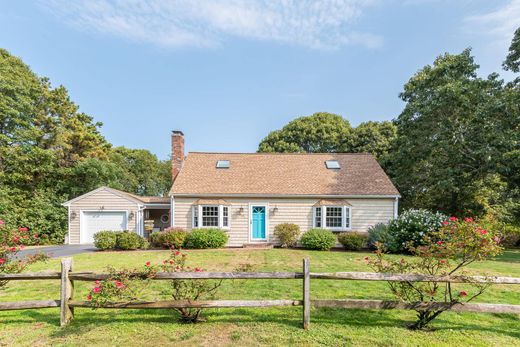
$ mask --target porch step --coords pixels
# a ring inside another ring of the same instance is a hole
[[[273,243],[261,242],[257,243],[247,243],[243,244],[243,248],[247,248],[262,249],[270,249],[274,247]]]

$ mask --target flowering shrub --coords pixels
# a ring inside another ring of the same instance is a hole
[[[151,240],[154,246],[158,246],[160,247],[180,249],[184,244],[186,238],[188,234],[184,229],[176,227],[172,228],[168,228],[162,232],[159,232],[152,236]]]
[[[27,228],[19,228],[18,232],[13,232],[4,234],[3,225],[4,227],[4,222],[0,219],[0,234],[5,235],[9,235],[10,239],[5,236],[0,242],[0,273],[9,274],[22,272],[26,267],[33,263],[46,260],[49,256],[40,253],[20,259],[16,254],[24,247],[23,242]],[[7,285],[8,281],[0,281],[0,290]]]
[[[170,272],[201,272],[204,270],[199,267],[191,267],[186,265],[187,254],[182,253],[178,250],[172,250],[170,257],[158,265],[154,265],[149,261],[145,263],[143,267],[134,269],[117,270],[111,267],[108,268],[109,275],[106,279],[96,281],[86,298],[92,304],[93,308],[99,308],[111,303],[127,303],[138,300],[140,292],[159,271]],[[223,281],[195,280],[171,280],[169,294],[175,301],[190,301],[203,300],[212,297],[220,286]],[[180,314],[181,321],[193,323],[201,321],[202,308],[175,308]]]
[[[464,275],[463,268],[476,261],[480,261],[499,254],[502,249],[499,244],[500,240],[494,232],[482,228],[471,217],[461,221],[454,217],[442,222],[442,227],[437,231],[424,236],[420,246],[414,246],[414,242],[407,243],[408,250],[415,256],[409,260],[403,259],[395,260],[385,258],[384,247],[381,243],[376,253],[376,258],[365,258],[369,266],[379,273],[425,274],[435,276],[441,276]],[[429,308],[417,309],[417,321],[409,327],[413,329],[423,329],[434,319],[443,312],[457,304],[472,301],[486,290],[491,284],[472,282],[468,279],[457,291],[452,284],[440,282],[434,280],[426,282],[388,282],[391,291],[399,300],[412,303],[420,302],[433,303],[440,302],[444,304]]]
[[[222,280],[217,281],[205,280],[196,280],[173,280],[170,282],[171,288],[171,297],[176,301],[194,301],[212,298],[222,283]],[[169,259],[163,261],[162,270],[166,272],[200,272],[204,271],[202,268],[198,267],[193,268],[186,265],[187,255],[178,251],[173,250],[170,255]],[[198,322],[203,320],[201,316],[202,308],[175,308],[180,314],[181,321],[192,323]]]
[[[31,230],[26,227],[19,227],[17,228],[7,227],[7,229],[4,221],[0,220],[0,226],[1,230],[0,235],[0,244],[11,246],[18,246],[25,245],[23,246],[33,245],[37,245],[45,242],[41,239],[39,234],[35,231]]]
[[[427,210],[419,209],[413,209],[402,212],[399,217],[390,221],[387,227],[387,233],[385,242],[388,250],[393,253],[402,253],[408,251],[408,245],[410,242],[415,246],[422,245],[425,237],[437,231],[442,226],[442,222],[446,220],[448,217],[438,212],[434,213]]]
[[[158,269],[149,264],[137,269],[129,269],[119,270],[119,271],[112,267],[107,268],[109,275],[107,279],[95,281],[93,288],[91,290],[87,296],[87,300],[91,302],[94,308],[102,307],[108,303],[115,302],[131,302],[138,299],[138,294],[142,291],[143,285],[147,284],[149,279],[154,276]]]

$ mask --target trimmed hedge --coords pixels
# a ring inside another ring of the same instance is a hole
[[[281,243],[281,247],[294,247],[298,240],[300,233],[300,229],[298,225],[289,223],[283,223],[275,226],[274,235],[278,238]]]
[[[329,251],[336,243],[336,236],[330,231],[326,229],[318,228],[314,228],[304,233],[301,238],[301,242],[304,248],[308,249]]]
[[[95,234],[94,235],[94,245],[97,249],[104,250],[114,249],[116,248],[117,238],[117,233],[119,232],[111,231],[101,231]]]
[[[134,232],[126,231],[121,232],[119,231],[100,231],[94,235],[94,243],[95,247],[101,250],[112,250],[116,249],[120,250],[124,250],[147,249],[149,245],[148,241]]]
[[[345,249],[355,251],[361,250],[366,244],[367,239],[367,235],[363,233],[353,232],[344,232],[337,235],[338,241],[342,244]]]
[[[198,229],[194,229],[187,234],[184,244],[186,248],[202,249],[213,248],[220,248],[224,247],[228,240],[228,235],[223,231],[219,229],[213,228],[202,228]]]

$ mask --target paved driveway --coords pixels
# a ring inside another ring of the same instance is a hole
[[[17,255],[21,257],[34,254],[41,252],[48,254],[51,258],[55,258],[72,256],[78,254],[92,252],[96,251],[96,249],[91,243],[86,245],[61,245],[42,247],[22,250]]]

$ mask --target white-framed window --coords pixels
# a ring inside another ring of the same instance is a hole
[[[334,231],[351,230],[351,208],[348,206],[320,206],[313,208],[313,227],[318,228],[325,228]]]
[[[229,227],[229,210],[228,206],[222,206],[222,227],[224,228]]]
[[[229,206],[221,205],[192,205],[192,228],[198,228],[209,227],[227,229],[230,227],[230,213]]]

